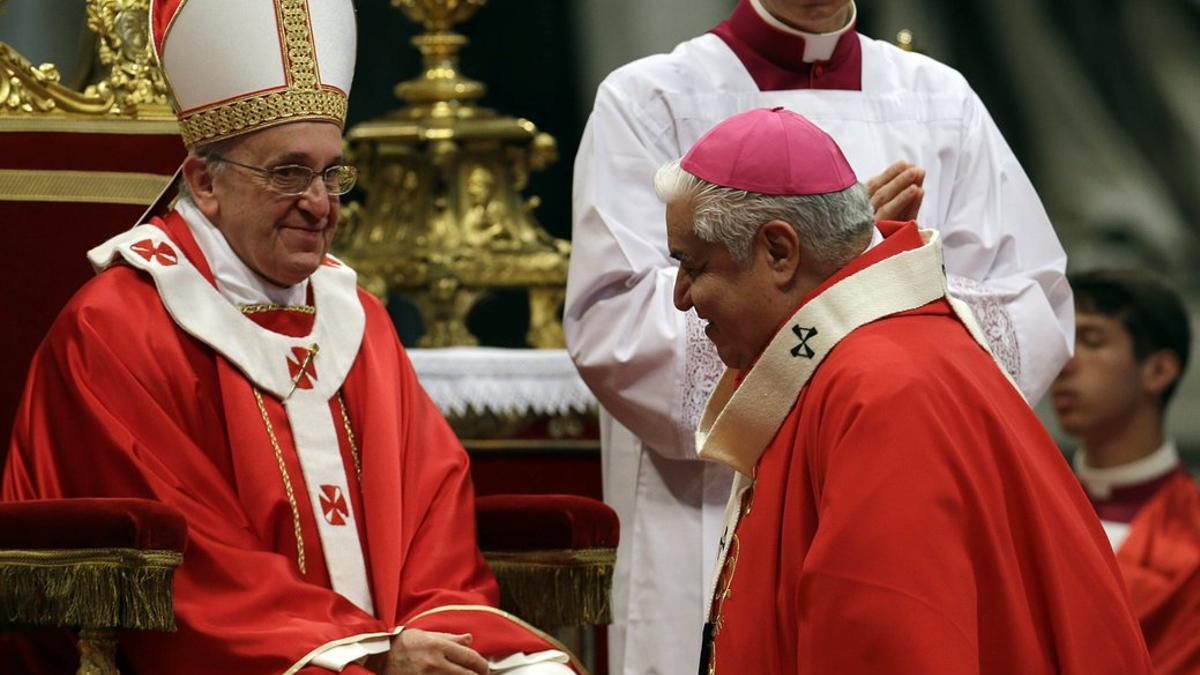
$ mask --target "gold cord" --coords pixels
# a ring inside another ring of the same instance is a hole
[[[740,542],[735,527],[718,584],[718,588],[710,610],[710,619],[713,625],[712,637],[709,652],[708,675],[716,675],[716,638],[720,633],[724,624],[724,603],[731,595],[731,588],[740,555]],[[751,485],[743,495],[741,502],[738,523],[751,512],[755,486]]]
[[[345,431],[352,455],[357,479],[361,490],[362,484],[362,475],[360,457],[357,446],[341,391],[339,389],[337,396]]]
[[[265,303],[263,304],[257,304],[240,306],[239,309],[244,314],[251,314],[272,311],[284,311],[315,315],[316,311],[315,306],[309,305],[289,305]]]
[[[275,434],[261,395],[257,387],[253,387],[253,391],[280,470],[285,490],[293,516],[294,532],[297,544],[298,567],[302,575],[306,573],[305,551],[299,512],[292,485],[284,460],[282,451]]]

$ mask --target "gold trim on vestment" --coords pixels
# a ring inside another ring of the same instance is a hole
[[[301,527],[300,516],[294,492],[279,443],[275,434],[261,395],[257,387],[253,387],[253,392],[280,470],[286,494],[292,512],[294,531],[297,544],[297,560],[299,569],[302,575],[306,573],[306,563],[304,543]]]
[[[362,476],[360,456],[349,419],[348,414],[341,391],[339,389],[337,396],[345,431],[350,448],[355,469],[357,479],[360,489],[362,485]]]
[[[285,63],[286,85],[283,89],[252,93],[205,108],[180,114],[180,126],[185,144],[190,148],[202,143],[214,142],[244,132],[285,122],[307,119],[327,120],[342,125],[346,118],[347,98],[346,93],[331,87],[322,87],[318,77],[315,45],[312,34],[307,0],[282,0],[278,5],[277,18]]]
[[[740,555],[740,541],[736,528],[730,535],[729,552],[722,562],[723,568],[720,572],[720,581],[719,586],[713,599],[709,619],[713,626],[709,651],[707,669],[708,675],[716,675],[716,639],[722,630],[724,617],[723,612],[724,603],[731,595],[731,588]],[[741,511],[738,519],[739,527],[742,519],[750,514],[754,495],[755,488],[752,484],[742,496],[740,507]]]
[[[584,666],[564,644],[549,634],[514,615],[497,608],[485,605],[475,605],[457,604],[455,605],[445,605],[429,609],[412,617],[406,625],[410,625],[420,619],[430,615],[452,611],[477,611],[494,614],[507,619],[536,635],[567,655],[572,666],[580,673],[588,675],[589,671]]]
[[[171,180],[172,176],[147,173],[99,171],[68,171],[13,169],[0,169],[0,201],[87,203],[149,205],[154,201]]]
[[[293,675],[306,666],[319,655],[336,647],[362,642],[368,640],[382,638],[392,638],[398,636],[404,630],[404,626],[399,626],[388,632],[363,633],[331,641],[317,647],[312,650],[289,668],[283,675]]]
[[[311,305],[289,305],[264,303],[264,304],[245,305],[239,306],[239,310],[244,314],[252,314],[273,311],[285,311],[311,315],[315,315],[316,311],[315,307]]]

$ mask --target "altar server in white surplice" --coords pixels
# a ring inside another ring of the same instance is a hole
[[[980,100],[958,72],[934,60],[855,33],[856,9],[852,1],[742,0],[730,17],[708,33],[680,44],[672,53],[648,57],[618,69],[601,84],[575,163],[573,251],[564,321],[568,347],[583,376],[603,404],[602,431],[605,499],[620,513],[623,535],[618,553],[610,650],[613,673],[680,673],[693,671],[698,659],[705,582],[710,576],[731,479],[729,470],[697,461],[692,432],[722,366],[694,313],[678,314],[670,299],[677,268],[667,253],[663,208],[652,188],[656,168],[684,154],[703,133],[730,115],[756,107],[784,106],[809,118],[836,139],[858,176],[876,176],[867,183],[878,218],[910,220],[941,231],[951,292],[971,306],[995,354],[1031,402],[1039,398],[1068,357],[1073,340],[1072,296],[1064,277],[1066,258],[1036,193]]]

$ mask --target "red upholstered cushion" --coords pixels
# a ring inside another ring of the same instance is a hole
[[[48,549],[127,548],[143,550],[159,550],[184,551],[187,538],[187,525],[182,516],[173,508],[152,500],[104,498],[72,498],[0,503],[0,549],[44,550]]]
[[[607,505],[595,499],[573,495],[490,495],[476,498],[476,507],[479,547],[484,550],[535,550],[616,547],[619,537],[619,523],[616,513]]]

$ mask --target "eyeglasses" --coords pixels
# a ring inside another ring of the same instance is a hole
[[[357,171],[353,165],[334,165],[320,171],[301,165],[288,164],[269,168],[249,165],[234,161],[220,155],[210,155],[208,160],[222,162],[255,172],[264,177],[269,188],[285,196],[297,196],[306,192],[315,176],[320,176],[328,192],[332,195],[342,195],[350,191],[356,183]]]

